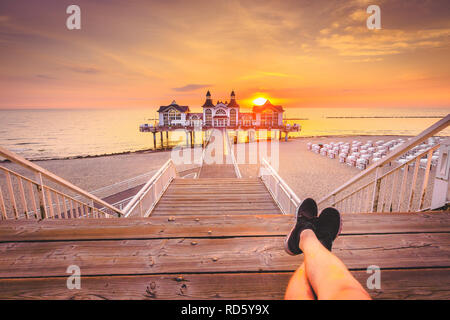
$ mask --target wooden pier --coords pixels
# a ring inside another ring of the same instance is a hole
[[[187,146],[194,147],[198,135],[202,137],[201,144],[203,147],[206,142],[204,132],[209,132],[213,130],[227,131],[241,132],[245,133],[245,142],[252,142],[257,140],[257,136],[256,132],[263,131],[267,132],[267,138],[273,137],[276,139],[288,141],[289,132],[300,132],[302,128],[298,125],[289,126],[291,125],[273,126],[234,126],[220,127],[198,126],[189,126],[175,125],[171,126],[140,126],[140,132],[151,133],[153,137],[153,144],[155,149],[157,148],[159,140],[159,149],[170,149],[169,132],[180,131],[184,131],[186,136],[185,140]]]

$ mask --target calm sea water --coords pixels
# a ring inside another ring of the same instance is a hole
[[[154,148],[152,134],[139,132],[139,125],[143,123],[152,123],[150,119],[156,117],[156,109],[98,109],[96,110],[0,110],[0,145],[29,159],[44,159],[107,154],[141,150]],[[372,109],[339,108],[341,109],[289,109],[286,113],[287,119],[298,118],[302,120],[288,120],[289,123],[301,123],[302,131],[294,136],[351,135],[415,135],[428,127],[450,112],[450,108],[438,109]],[[171,135],[170,140],[173,145],[183,139],[184,135]],[[450,129],[446,129],[442,134],[450,137]]]

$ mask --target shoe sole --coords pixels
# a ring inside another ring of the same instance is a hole
[[[284,246],[285,252],[292,256],[299,255],[296,253],[291,252],[289,248],[288,243],[293,231],[294,231],[295,227],[295,224],[294,226],[291,230],[286,238],[285,237]]]
[[[295,253],[291,252],[288,245],[288,241],[290,238],[296,226],[296,223],[289,233],[285,239],[284,244],[284,246],[285,252],[292,256],[295,256],[300,254],[302,253]],[[298,210],[296,210],[295,213],[295,221],[297,221],[298,217]]]
[[[284,246],[285,252],[292,256],[299,255],[290,251],[288,244],[288,240],[289,240],[296,226],[296,224],[295,224],[285,239],[284,244]],[[295,221],[297,221],[298,215],[298,210],[296,210],[295,213]]]
[[[340,218],[339,224],[339,228],[337,233],[333,240],[333,241],[339,237],[340,233],[341,235],[343,223],[342,216],[338,210],[334,208],[332,209],[335,209],[339,214],[339,220]]]

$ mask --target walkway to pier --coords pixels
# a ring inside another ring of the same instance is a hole
[[[59,220],[32,221],[28,220],[7,220],[0,223],[0,299],[282,299],[289,279],[302,260],[302,256],[292,257],[283,252],[283,242],[294,217],[282,215],[199,215],[156,216],[149,218],[114,219],[77,219],[70,222]],[[335,244],[334,253],[341,258],[365,288],[368,276],[366,270],[369,265],[376,265],[381,268],[381,289],[368,290],[373,298],[390,299],[450,299],[450,213],[389,214],[344,214],[343,233]],[[82,274],[80,290],[68,290],[66,284],[68,275],[66,271],[69,265],[79,265]]]
[[[217,148],[211,148],[211,153],[210,155],[208,147],[206,156],[208,159],[204,160],[200,173],[199,178],[236,178],[234,167],[232,163],[231,156],[229,153],[228,142],[225,137],[226,137],[227,133],[225,130],[215,130],[210,143]]]

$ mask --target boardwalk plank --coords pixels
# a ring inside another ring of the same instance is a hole
[[[0,277],[16,277],[61,276],[66,275],[67,266],[72,264],[79,265],[85,275],[128,274],[178,273],[187,270],[191,272],[237,272],[260,271],[291,271],[296,269],[302,258],[289,256],[284,252],[283,245],[284,237],[247,237],[243,238],[220,238],[133,240],[45,242],[1,243]],[[350,269],[365,269],[370,265],[376,265],[382,268],[450,267],[450,233],[422,234],[358,235],[342,236],[337,239],[333,251]]]
[[[178,237],[184,237],[259,236],[282,236],[288,234],[293,220],[293,216],[277,215],[229,215],[181,216],[153,216],[149,218],[111,219],[83,219],[71,220],[69,225],[66,220],[44,220],[40,221],[30,220],[8,220],[0,222],[0,242],[11,241],[77,240],[116,239],[144,239]],[[343,215],[343,225],[342,234],[412,233],[437,233],[450,232],[450,213],[407,214],[383,214]]]
[[[81,290],[68,290],[66,284],[66,277],[56,278],[8,279],[0,279],[0,299],[145,299],[283,299],[286,287],[292,273],[280,273],[231,274],[196,274],[121,276],[81,277]],[[450,269],[413,269],[411,270],[381,270],[382,288],[378,290],[368,290],[373,299],[419,299],[446,300],[450,299]],[[365,288],[368,275],[365,271],[352,271],[353,275]]]

